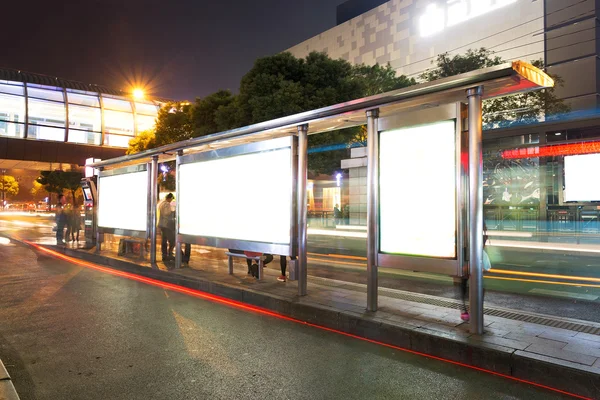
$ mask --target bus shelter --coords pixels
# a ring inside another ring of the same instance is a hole
[[[544,72],[524,62],[517,61],[394,91],[168,145],[138,153],[89,164],[98,170],[97,247],[101,246],[103,232],[151,239],[150,262],[156,267],[158,163],[176,160],[176,269],[181,267],[181,245],[187,243],[297,257],[298,296],[307,293],[307,135],[362,125],[367,125],[367,310],[376,311],[378,307],[378,266],[438,273],[456,277],[470,276],[471,331],[478,334],[483,333],[483,283],[482,100],[551,87],[555,84]],[[424,205],[433,197],[443,213],[418,213],[419,219],[401,211],[418,201]],[[255,193],[262,188],[275,185],[276,189],[267,207]],[[122,208],[123,198],[135,207]],[[258,229],[268,220],[270,229]]]

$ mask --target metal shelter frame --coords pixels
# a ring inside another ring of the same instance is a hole
[[[156,226],[158,162],[180,160],[189,155],[258,142],[286,136],[297,136],[297,155],[295,216],[296,220],[295,236],[291,239],[297,243],[297,256],[298,296],[307,295],[307,206],[307,136],[312,134],[362,125],[366,125],[368,133],[367,180],[367,311],[376,311],[378,298],[379,212],[378,186],[379,158],[379,119],[392,116],[402,120],[402,115],[414,111],[430,109],[449,104],[462,104],[461,110],[468,108],[468,122],[464,124],[465,112],[459,112],[460,126],[468,126],[468,212],[466,216],[468,239],[465,263],[469,262],[471,280],[470,291],[471,331],[477,334],[483,334],[482,225],[483,221],[482,170],[482,100],[522,92],[537,90],[554,86],[553,80],[542,71],[525,62],[516,61],[402,89],[293,115],[236,129],[187,140],[138,153],[94,163],[89,165],[100,169],[115,168],[138,164],[149,164],[147,169],[151,171],[149,223],[148,230],[151,242],[151,263],[156,268]],[[179,251],[175,267],[181,267]],[[178,229],[177,250],[181,247]],[[459,212],[456,219],[466,219]]]

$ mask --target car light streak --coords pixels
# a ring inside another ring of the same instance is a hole
[[[77,265],[133,280],[181,293],[204,299],[236,308],[292,322],[367,342],[392,349],[467,368],[503,378],[559,393],[580,399],[589,399],[586,397],[541,384],[518,378],[482,368],[451,360],[423,353],[352,334],[289,317],[266,309],[211,294],[146,277],[113,269],[67,256],[61,253],[38,245],[24,239],[23,242],[36,249],[57,258],[71,263]]]

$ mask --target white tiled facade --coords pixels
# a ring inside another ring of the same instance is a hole
[[[523,59],[527,61],[544,58],[544,2],[539,0],[392,0],[382,5],[299,44],[287,50],[297,57],[304,57],[313,51],[324,52],[334,59],[342,58],[354,64],[390,64],[400,74],[416,77],[425,70],[432,67],[431,61],[440,53],[460,54],[469,49],[486,48],[494,51],[505,60]],[[434,24],[435,18],[430,18],[430,22],[421,27],[422,18],[433,5],[443,17]],[[463,19],[483,4],[487,4],[487,12],[445,27],[453,21]],[[423,37],[423,29],[436,30],[442,28],[439,32]]]

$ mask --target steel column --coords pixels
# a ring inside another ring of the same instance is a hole
[[[179,237],[179,230],[180,208],[179,195],[180,197],[180,190],[179,171],[180,159],[183,155],[183,150],[178,150],[177,152],[176,165],[175,169],[176,173],[176,187],[175,189],[176,213],[175,231],[174,234],[176,239],[175,252],[175,268],[180,269],[182,265],[182,244]]]
[[[308,124],[297,126],[298,132],[298,176],[297,185],[298,231],[298,257],[297,268],[298,290],[298,295],[303,296],[307,294],[307,172],[308,162],[307,158]]]
[[[483,247],[483,185],[482,180],[483,176],[482,153],[482,104],[483,86],[467,90],[468,102],[469,152],[469,252],[470,274],[469,302],[470,306],[471,332],[479,335],[483,334],[483,271],[482,267]]]
[[[378,244],[378,199],[379,181],[378,177],[379,149],[378,121],[379,113],[379,109],[375,109],[366,111],[367,121],[367,310],[372,312],[377,311],[378,305],[378,270],[377,266]]]
[[[158,159],[158,155],[152,155],[150,183],[150,239],[151,243],[150,252],[150,262],[153,268],[158,268],[156,261],[156,257],[157,247],[156,243],[157,237],[157,199],[158,195],[157,191]]]

